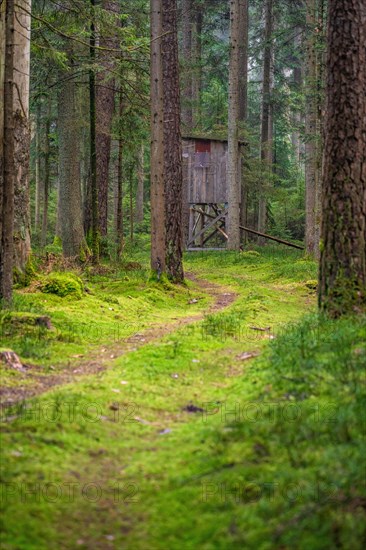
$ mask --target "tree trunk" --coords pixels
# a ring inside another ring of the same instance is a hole
[[[294,89],[297,94],[301,94],[303,78],[302,64],[302,60],[300,56],[301,42],[301,37],[303,29],[300,25],[295,26],[295,33],[293,45],[295,52],[295,64],[293,70],[293,83]],[[291,137],[294,155],[297,166],[300,167],[301,163],[301,147],[300,136],[301,112],[299,107],[295,106],[292,113],[293,129]],[[295,7],[302,8],[303,6],[302,1]]]
[[[5,6],[5,10],[1,12],[2,20],[5,24],[5,48],[4,55],[2,59],[4,63],[4,74],[3,125],[1,139],[3,172],[2,173],[2,216],[1,214],[2,225],[0,255],[0,299],[3,305],[10,305],[12,298],[13,272],[14,258],[14,241],[13,237],[14,223],[14,191],[15,173],[14,150],[14,83],[13,79],[14,71],[14,56],[15,50],[14,43],[15,39],[14,22],[14,0],[7,0]]]
[[[316,16],[317,10],[317,0],[306,0],[308,35],[306,47],[306,95],[305,130],[305,181],[306,203],[306,217],[305,238],[306,250],[308,254],[317,258],[319,257],[319,237],[320,211],[319,196],[320,184],[319,155],[320,137],[319,133],[318,114],[319,96],[318,92],[317,55],[317,20]]]
[[[104,68],[97,73],[96,100],[96,166],[100,228],[100,232],[103,237],[107,236],[108,222],[108,202],[109,180],[109,172],[111,141],[111,132],[112,120],[114,109],[115,85],[115,80],[112,73],[115,64],[112,53],[108,51],[99,54],[99,62]],[[110,48],[116,48],[118,44],[112,30],[107,36],[105,31],[100,37],[100,46]],[[103,0],[102,4],[103,9],[111,13],[118,13],[118,3],[114,0]]]
[[[177,29],[177,0],[162,0],[163,16],[163,29],[164,37],[162,42],[163,64],[164,112],[164,168],[166,215],[166,268],[168,276],[173,282],[183,282],[184,278],[182,259],[182,159],[182,153],[180,123],[180,97]]]
[[[50,95],[48,101],[48,107],[46,123],[45,134],[45,144],[44,167],[43,209],[42,216],[42,223],[41,242],[41,246],[44,247],[47,242],[48,209],[49,196],[50,180],[50,128],[51,124],[52,104],[52,100]]]
[[[151,28],[151,65],[150,69],[151,97],[151,268],[158,278],[166,271],[165,262],[166,251],[165,238],[165,200],[164,177],[164,116],[163,89],[161,40],[162,32],[162,11],[161,0],[150,0]]]
[[[239,119],[241,122],[245,122],[247,118],[247,92],[248,70],[248,37],[249,21],[248,0],[239,0]]]
[[[35,233],[38,238],[41,224],[41,214],[43,199],[43,188],[41,170],[41,154],[42,148],[41,144],[42,110],[42,105],[40,101],[38,101],[36,109],[35,139],[36,158],[35,159],[35,212],[34,225]]]
[[[1,254],[2,218],[3,214],[2,207],[2,199],[4,179],[4,117],[5,107],[4,103],[5,99],[4,94],[5,83],[4,79],[5,59],[6,37],[6,1],[0,2],[0,275],[1,273]],[[1,288],[0,290],[0,296],[1,294]]]
[[[366,102],[365,98],[366,82],[366,5],[364,0],[329,0],[328,39],[325,132],[322,208],[323,213],[319,292],[319,306],[334,318],[352,312],[358,312],[366,307]]]
[[[228,119],[228,163],[227,168],[228,202],[227,231],[228,237],[227,248],[230,250],[239,250],[240,244],[240,224],[239,189],[238,164],[239,160],[238,149],[238,127],[239,105],[239,0],[230,0],[230,48],[229,71],[229,96]]]
[[[316,79],[317,84],[316,121],[316,132],[317,136],[316,145],[316,177],[315,200],[315,241],[316,245],[315,250],[315,259],[320,260],[320,243],[321,223],[322,213],[321,209],[322,195],[322,171],[323,149],[324,127],[323,118],[325,87],[325,48],[322,47],[326,40],[326,34],[324,29],[325,13],[325,0],[318,0],[317,21],[317,31],[316,35],[317,43],[316,47],[317,59],[316,68],[317,66]]]
[[[14,211],[14,267],[21,272],[25,269],[31,251],[30,238],[30,207],[29,184],[30,139],[29,106],[30,62],[30,52],[31,0],[19,0],[15,5],[15,12],[14,27],[15,31],[14,58],[14,108],[14,154],[15,168]]]
[[[263,163],[263,168],[264,172],[259,191],[258,216],[258,231],[264,233],[266,228],[267,201],[265,185],[272,168],[271,163],[272,156],[270,138],[270,118],[271,84],[271,71],[272,49],[271,37],[272,35],[272,14],[273,0],[266,0],[265,17],[265,40],[263,70],[262,107],[261,130],[261,159]]]
[[[240,0],[239,3],[239,83],[239,120],[242,124],[245,124],[247,120],[247,115],[248,95],[247,91],[248,85],[248,41],[249,19],[248,0]],[[244,178],[245,177],[244,162],[244,148],[241,152],[242,173],[241,190],[240,217],[241,224],[245,226],[247,225],[247,216],[246,218],[247,208],[246,200],[247,194],[247,185]],[[246,233],[244,236],[244,241],[246,238]]]
[[[117,182],[116,205],[115,229],[116,239],[116,243],[117,257],[121,256],[123,249],[123,141],[121,136],[118,141],[118,145]]]
[[[123,140],[122,129],[120,129],[120,134],[118,138],[117,172],[115,200],[115,240],[117,257],[119,258],[123,251],[124,242],[123,237]],[[124,108],[122,89],[119,94],[119,118],[122,120]]]
[[[136,223],[141,224],[144,219],[144,175],[145,177],[144,170],[144,145],[142,142],[139,149],[138,158],[138,177],[136,199]]]
[[[93,257],[93,263],[99,263],[99,224],[101,228],[103,224],[103,216],[99,216],[99,210],[100,194],[101,188],[98,184],[98,165],[97,144],[101,136],[97,135],[97,119],[98,107],[102,107],[97,104],[97,96],[95,84],[95,68],[92,66],[89,72],[89,98],[90,120],[90,199],[91,203],[90,207],[91,213],[91,233],[90,238]],[[90,60],[92,65],[95,64],[96,57],[95,48],[96,39],[95,34],[94,12],[92,18],[90,32]],[[94,10],[95,4],[95,0],[91,0],[91,5]],[[108,190],[108,178],[107,180],[107,192]]]
[[[59,98],[59,171],[59,209],[61,225],[61,236],[64,255],[68,257],[77,257],[84,260],[87,249],[82,220],[82,205],[80,171],[80,127],[76,96],[76,82],[72,77],[63,83]]]

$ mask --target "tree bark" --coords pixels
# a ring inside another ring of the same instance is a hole
[[[109,180],[109,172],[111,141],[111,132],[112,120],[114,109],[115,87],[115,80],[112,73],[115,63],[113,57],[110,52],[103,52],[99,54],[98,62],[104,68],[96,74],[96,168],[98,195],[98,202],[100,233],[104,238],[107,234],[108,226],[108,202]],[[110,48],[114,48],[118,47],[118,43],[109,28],[108,34],[104,30],[100,37],[100,46]],[[114,0],[103,0],[102,4],[103,8],[110,13],[118,13],[118,3]]]
[[[316,15],[316,0],[306,0],[306,17],[308,37],[306,45],[306,101],[305,124],[305,177],[306,217],[305,240],[307,253],[312,256],[316,256],[316,252],[318,245],[316,241],[315,219],[317,206],[316,204],[317,172],[317,168],[316,164],[317,158],[317,96],[316,73],[316,39],[315,35]]]
[[[59,209],[61,225],[61,233],[63,252],[66,257],[77,257],[83,260],[87,251],[82,218],[82,204],[80,170],[80,127],[76,96],[76,82],[72,77],[63,83],[59,96],[59,170]]]
[[[1,136],[3,157],[2,158],[2,214],[0,258],[0,295],[1,305],[10,305],[12,298],[13,272],[14,258],[14,241],[13,237],[14,223],[14,195],[15,173],[14,150],[14,83],[13,79],[14,71],[14,56],[15,50],[14,43],[15,39],[14,20],[14,0],[6,0],[5,9],[2,13],[2,18],[5,25],[5,48],[3,60],[4,64],[4,95],[3,104],[4,108],[3,113],[3,133]]]
[[[247,120],[248,100],[248,53],[249,9],[248,0],[240,0],[239,3],[239,121],[243,124],[245,124]],[[241,158],[242,168],[241,172],[242,176],[240,184],[241,184],[240,220],[242,225],[247,226],[247,183],[245,182],[244,157],[244,148],[241,151]],[[243,238],[246,239],[246,233]]]
[[[323,212],[319,291],[319,306],[334,318],[352,312],[358,312],[366,307],[366,102],[365,98],[366,82],[366,5],[364,0],[330,0],[328,18],[328,38],[325,131],[322,208]]]
[[[138,156],[138,177],[136,197],[136,223],[141,224],[144,219],[144,179],[145,175],[144,170],[144,145],[142,141],[139,149]]]
[[[179,76],[178,44],[177,35],[177,0],[162,0],[163,16],[163,31],[164,37],[162,42],[163,64],[164,112],[164,169],[165,191],[166,233],[166,268],[168,276],[173,282],[183,282],[184,278],[182,258],[182,158],[182,152],[180,122],[180,99]]]
[[[239,250],[240,244],[240,207],[238,167],[239,158],[238,151],[238,128],[239,106],[239,0],[230,0],[230,48],[229,71],[229,96],[228,119],[228,156],[227,173],[228,195],[228,215],[227,219],[228,223],[227,231],[228,237],[227,248],[230,250]]]
[[[5,107],[4,103],[5,99],[4,95],[5,87],[4,73],[5,67],[6,32],[6,0],[0,3],[0,265],[1,263],[1,247],[2,225],[2,199],[4,179],[4,117]],[[0,274],[1,272],[1,264],[0,266]]]
[[[165,233],[165,199],[164,176],[164,126],[163,122],[164,116],[163,89],[161,40],[162,32],[162,11],[161,0],[150,0],[151,42],[151,65],[150,69],[151,97],[151,268],[153,273],[160,279],[161,275],[166,272],[165,259],[166,254]]]
[[[14,267],[22,273],[25,268],[31,251],[30,236],[30,203],[29,188],[30,146],[29,99],[30,71],[30,52],[31,0],[18,0],[15,6],[15,12],[14,27],[15,31],[14,42],[14,102],[14,154],[15,168],[14,211]]]
[[[35,166],[35,212],[34,225],[35,233],[38,237],[41,223],[41,212],[43,200],[43,196],[41,168],[41,154],[42,148],[41,144],[42,110],[42,105],[39,101],[36,108],[35,139],[35,147],[36,151]]]
[[[48,106],[46,123],[45,132],[45,143],[44,166],[43,208],[42,217],[41,246],[44,247],[47,242],[48,209],[49,196],[50,182],[50,128],[51,124],[52,104],[52,100],[50,95],[48,101]]]
[[[95,84],[96,83],[94,66],[92,66],[89,72],[89,98],[90,120],[90,179],[91,223],[90,234],[91,247],[93,255],[93,263],[99,263],[99,226],[101,229],[100,231],[103,235],[102,228],[105,220],[105,229],[107,220],[103,215],[99,216],[99,205],[101,198],[101,190],[100,181],[98,181],[98,174],[100,175],[98,163],[99,139],[103,143],[102,137],[97,134],[97,118],[98,108],[103,108],[98,103],[97,98],[98,96]],[[94,14],[93,12],[90,31],[90,60],[92,65],[95,64],[96,57],[95,48],[96,43]],[[92,9],[95,9],[95,0],[91,0]],[[108,197],[108,177],[107,180],[107,190],[106,194]]]
[[[239,119],[241,122],[245,122],[247,118],[247,101],[248,61],[248,39],[249,19],[248,0],[239,0],[239,78]]]
[[[123,140],[122,129],[120,129],[120,134],[118,138],[117,174],[115,201],[115,237],[117,258],[119,258],[123,251],[124,242],[123,235]],[[122,89],[119,94],[119,118],[122,120],[124,108]]]
[[[266,0],[265,15],[265,42],[263,68],[262,107],[261,130],[261,159],[263,163],[263,168],[264,172],[259,191],[258,214],[258,231],[264,233],[266,228],[267,208],[267,201],[265,185],[266,180],[272,168],[271,163],[272,154],[270,140],[270,112],[271,90],[271,70],[272,48],[271,38],[273,29],[272,18],[272,14],[273,0]]]

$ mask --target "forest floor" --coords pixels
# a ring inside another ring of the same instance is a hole
[[[2,549],[82,548],[156,550],[297,549],[364,548],[366,497],[362,467],[365,454],[364,428],[366,325],[364,317],[329,322],[315,314],[316,265],[295,252],[273,248],[236,254],[222,253],[190,254],[186,259],[186,270],[194,275],[185,287],[148,282],[147,258],[142,255],[135,269],[90,273],[84,282],[87,291],[80,300],[44,294],[34,285],[18,292],[13,313],[2,318],[4,344],[18,353],[26,367],[21,372],[2,366],[3,393],[2,426],[3,535]],[[53,328],[41,330],[31,321],[38,315],[49,316]],[[26,338],[19,338],[19,325],[27,330]]]

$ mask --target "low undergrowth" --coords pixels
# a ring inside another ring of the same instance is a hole
[[[366,319],[362,317],[331,321],[311,313],[298,320],[315,302],[314,286],[305,283],[314,279],[314,266],[286,267],[289,258],[261,253],[243,258],[240,270],[235,255],[189,256],[186,265],[200,276],[220,282],[238,293],[237,301],[223,312],[218,312],[116,360],[110,369],[13,407],[3,412],[3,463],[4,549],[89,548],[135,548],[139,550],[250,549],[271,550],[363,549],[366,499],[362,467],[365,454],[363,415],[365,400]],[[107,299],[119,298],[118,290],[113,293],[113,282],[105,280]]]
[[[165,323],[177,318],[202,310],[211,301],[196,286],[189,283],[185,286],[162,285],[148,281],[148,270],[139,264],[130,262],[126,267],[102,266],[98,269],[88,268],[85,272],[68,270],[64,272],[48,272],[48,268],[38,274],[30,286],[16,291],[12,309],[0,312],[0,327],[1,347],[14,350],[26,364],[43,366],[46,374],[49,367],[63,367],[73,355],[84,355],[96,347],[120,342],[137,332],[153,324]],[[46,317],[50,320],[46,329],[29,320],[30,313],[37,317]],[[7,370],[2,370],[2,376],[7,377]]]

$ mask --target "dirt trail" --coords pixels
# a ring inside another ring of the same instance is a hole
[[[13,387],[0,387],[0,407],[4,408],[45,392],[56,386],[76,382],[82,377],[89,374],[94,374],[104,371],[115,359],[174,332],[187,325],[201,320],[209,313],[214,313],[224,309],[234,302],[237,296],[234,292],[228,292],[226,288],[214,283],[197,278],[193,273],[186,273],[186,278],[196,283],[198,287],[214,299],[210,307],[205,311],[165,324],[157,324],[143,331],[136,333],[128,338],[111,344],[106,344],[100,348],[87,354],[87,358],[83,361],[77,359],[53,374],[42,374],[42,367],[36,366],[29,366],[25,372],[19,372],[18,379],[23,381],[24,385]]]

